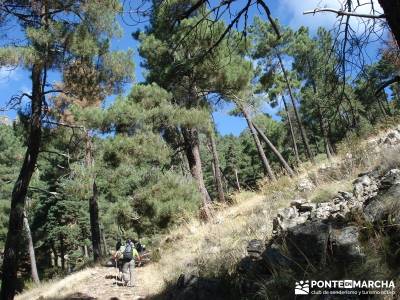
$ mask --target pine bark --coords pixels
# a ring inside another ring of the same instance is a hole
[[[279,151],[268,138],[254,123],[253,125],[254,127],[258,133],[267,145],[274,153],[277,157],[280,162],[287,172],[288,172],[289,176],[295,176],[295,174],[293,170],[288,164]]]
[[[90,220],[91,236],[93,251],[93,258],[95,262],[99,261],[102,255],[101,248],[101,238],[99,220],[98,195],[98,191],[94,176],[91,180],[92,195],[89,199],[89,210]],[[87,168],[92,168],[94,164],[92,150],[92,142],[88,132],[86,132],[86,146],[85,163]]]
[[[282,99],[287,116],[290,130],[293,146],[293,150],[296,158],[297,164],[300,164],[301,161],[300,160],[298,151],[296,138],[294,132],[293,126],[288,108],[285,97],[282,94]]]
[[[242,107],[241,109],[244,116],[248,125],[250,131],[252,135],[258,151],[264,170],[264,174],[270,176],[268,177],[275,182],[276,178],[271,168],[268,160],[266,156],[260,141],[256,130],[254,127],[246,108]]]
[[[41,77],[43,68],[42,65],[36,64],[32,67],[31,77],[32,83],[31,110],[31,115],[27,143],[27,148],[23,163],[17,180],[12,191],[8,231],[4,251],[4,257],[2,271],[2,281],[0,299],[5,300],[9,300],[13,299],[15,294],[17,281],[17,272],[20,260],[20,255],[18,247],[24,230],[23,225],[25,201],[30,181],[36,165],[40,147],[42,131],[41,121],[42,103],[42,88]]]
[[[33,241],[30,228],[29,223],[27,216],[26,211],[24,211],[24,225],[26,236],[26,237],[28,244],[28,251],[30,260],[31,268],[31,275],[32,279],[35,284],[39,284],[41,282],[40,281],[37,269],[35,253]]]
[[[289,94],[293,107],[295,114],[296,120],[298,124],[300,131],[300,132],[305,149],[307,157],[313,162],[314,162],[314,158],[310,148],[309,144],[304,127],[297,109],[290,81],[287,74],[286,68],[285,68],[281,57],[279,53],[277,53],[277,57],[279,61],[280,66],[283,73],[284,79],[288,89]]]
[[[380,5],[383,9],[385,17],[390,28],[399,48],[400,48],[400,17],[399,19],[400,13],[400,1],[398,0],[378,0],[378,1]]]
[[[98,197],[98,191],[97,186],[95,181],[93,181],[93,185],[92,187],[93,191],[93,195],[90,199],[89,205],[90,221],[92,241],[93,253],[93,257],[95,262],[99,261],[102,255],[101,248],[101,239],[99,221]]]
[[[214,171],[214,175],[216,187],[218,194],[218,198],[220,202],[225,202],[225,198],[223,186],[222,177],[220,169],[220,165],[216,144],[214,134],[212,131],[209,135],[210,142],[212,155],[213,157]]]
[[[211,199],[205,185],[204,180],[202,168],[202,164],[200,154],[199,140],[197,128],[190,128],[182,127],[182,133],[184,140],[185,149],[190,171],[192,176],[195,180],[198,186],[202,199],[202,208],[203,218],[208,219],[211,217],[211,210],[210,206],[211,202]]]

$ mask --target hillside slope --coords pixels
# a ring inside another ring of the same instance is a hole
[[[19,295],[17,299],[21,300],[30,299],[151,299],[152,295],[160,294],[170,284],[175,282],[179,275],[183,273],[211,277],[224,273],[231,274],[235,272],[237,263],[246,255],[246,247],[249,240],[254,239],[266,240],[272,233],[272,221],[278,210],[287,206],[295,197],[302,197],[315,202],[328,198],[339,190],[346,190],[356,174],[373,168],[377,165],[389,164],[399,161],[397,144],[400,144],[400,130],[396,129],[383,132],[363,141],[357,145],[347,145],[342,152],[331,161],[323,160],[316,165],[304,165],[300,174],[294,178],[283,177],[276,182],[262,185],[257,193],[245,192],[235,196],[235,205],[221,208],[215,213],[213,220],[205,224],[195,220],[181,226],[160,239],[158,249],[152,249],[160,254],[160,259],[145,267],[136,269],[137,285],[132,288],[114,286],[112,279],[106,279],[116,271],[111,268],[98,267],[81,271],[54,283],[48,283]]]

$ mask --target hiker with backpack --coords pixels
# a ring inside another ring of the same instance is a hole
[[[135,266],[135,260],[140,260],[140,256],[133,243],[129,238],[126,242],[126,244],[121,246],[119,250],[117,251],[118,255],[118,257],[116,253],[116,258],[118,258],[120,262],[119,266],[122,273],[122,279],[124,283],[124,285],[133,286],[133,274]]]

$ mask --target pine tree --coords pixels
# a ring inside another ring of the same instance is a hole
[[[292,37],[292,33],[290,30],[281,28],[280,31],[284,33],[280,39],[274,33],[272,26],[262,21],[258,17],[254,21],[252,32],[255,40],[255,44],[253,56],[256,59],[276,60],[282,72],[283,77],[286,84],[288,93],[294,110],[296,119],[307,156],[312,161],[314,160],[312,152],[310,148],[307,136],[305,131],[304,126],[297,108],[293,87],[289,74],[283,61],[282,56],[286,53],[290,41]]]
[[[15,23],[19,23],[26,37],[26,44],[14,46],[1,46],[0,51],[0,64],[5,65],[20,65],[31,70],[32,91],[30,95],[26,94],[21,95],[21,98],[26,97],[30,100],[30,111],[29,132],[27,139],[27,149],[22,167],[12,193],[9,226],[5,248],[1,294],[1,299],[10,299],[14,297],[16,287],[17,271],[19,263],[18,243],[23,233],[23,214],[28,187],[37,162],[42,136],[42,121],[46,100],[46,96],[57,91],[53,89],[47,90],[48,83],[46,74],[49,69],[60,70],[72,63],[77,56],[89,55],[97,50],[97,40],[107,40],[116,28],[114,20],[115,13],[120,10],[117,0],[87,2],[75,1],[64,3],[57,1],[36,1],[29,5],[19,5],[19,1],[9,1],[1,4],[2,10],[5,11],[6,17]]]

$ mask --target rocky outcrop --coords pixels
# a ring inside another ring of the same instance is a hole
[[[348,274],[349,266],[360,265],[366,260],[368,243],[363,242],[364,228],[378,226],[383,223],[400,222],[400,170],[393,169],[383,175],[376,171],[360,174],[353,182],[353,192],[339,191],[333,198],[321,203],[312,203],[302,198],[294,199],[289,206],[278,211],[277,215],[273,222],[273,237],[267,243],[264,252],[258,256],[249,256],[241,262],[247,261],[247,268],[240,269],[244,277],[249,279],[245,284],[250,294],[254,292],[255,287],[250,284],[253,280],[255,272],[262,266],[265,280],[269,282],[273,281],[277,273],[290,270],[302,278],[305,269],[318,274],[327,270],[331,273],[338,274]]]
[[[313,203],[304,198],[293,199],[288,207],[279,210],[273,221],[273,237],[266,242],[262,240],[252,240],[248,243],[247,250],[248,256],[242,259],[238,265],[237,274],[239,278],[235,278],[235,288],[239,287],[238,293],[244,297],[258,294],[260,279],[264,286],[270,286],[270,291],[282,287],[282,279],[277,279],[283,272],[285,284],[289,278],[303,278],[312,274],[333,276],[346,279],[353,265],[363,265],[370,252],[366,240],[365,229],[378,227],[378,231],[382,232],[391,227],[390,224],[400,224],[400,170],[393,169],[383,174],[377,171],[360,174],[353,182],[353,191],[339,191],[332,199],[328,199],[324,202]],[[221,281],[201,278],[193,275],[182,275],[174,289],[171,299],[233,299],[231,295],[227,295]],[[399,231],[393,244],[397,246],[400,242],[400,231]],[[286,277],[291,271],[292,277]],[[277,292],[285,293],[285,289]]]

